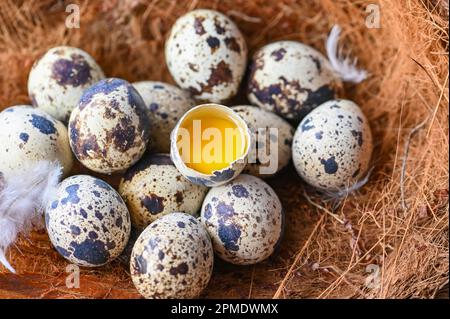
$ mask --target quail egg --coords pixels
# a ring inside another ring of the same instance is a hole
[[[125,203],[116,191],[108,184],[100,179],[86,175],[76,175],[63,180],[58,186],[55,194],[46,208],[45,215],[46,226],[52,244],[61,255],[71,262],[81,266],[90,267],[95,267],[103,265],[118,257],[125,247],[129,238],[131,226],[129,214]]]
[[[34,64],[29,75],[28,84],[28,90],[30,98],[34,107],[38,107],[57,119],[66,122],[69,118],[71,112],[76,106],[84,90],[104,77],[102,69],[88,53],[80,49],[67,46],[60,46],[49,50],[38,60]]]
[[[136,165],[129,169],[121,180],[119,187],[119,192],[124,199],[130,211],[132,224],[138,228],[144,228],[158,218],[162,216],[175,211],[182,212],[192,215],[196,215],[199,211],[207,191],[206,187],[194,184],[182,176],[171,161],[169,154],[155,154],[144,156]]]
[[[244,119],[252,133],[252,140],[254,144],[249,154],[247,165],[243,172],[263,178],[271,177],[286,166],[289,162],[292,154],[291,147],[294,132],[294,128],[285,120],[273,113],[254,106],[244,105],[231,107],[235,112]]]
[[[171,133],[171,157],[175,166],[183,176],[193,183],[209,187],[221,185],[231,180],[239,175],[245,167],[251,143],[251,136],[249,128],[243,119],[229,107],[211,103],[196,106],[183,115]]]
[[[20,105],[7,108],[0,113],[0,172],[4,173],[22,169],[30,165],[31,163],[43,160],[53,161],[55,160],[59,162],[63,169],[64,174],[67,175],[72,168],[73,158],[69,143],[67,130],[63,123],[54,119],[43,111],[26,105]]]
[[[315,107],[329,100],[333,99],[337,90],[341,85],[340,79],[335,74],[328,60],[318,51],[304,44],[293,41],[280,41],[266,45],[256,52],[251,63],[248,85],[248,97],[251,103],[269,111],[274,112],[289,120],[299,121]]]
[[[145,109],[144,101],[134,87],[126,81],[115,78],[110,78],[99,81],[84,92],[77,106],[72,112],[69,122],[69,135],[70,145],[77,159],[85,166],[95,172],[109,174],[126,170],[139,160],[145,151],[149,140],[150,125]]]
[[[255,264],[269,257],[275,249],[282,235],[283,223],[283,215],[281,202],[272,188],[261,179],[252,175],[242,174],[238,178],[224,185],[210,189],[204,200],[201,212],[201,220],[211,237],[214,249],[218,256],[228,262],[241,265]]]
[[[205,229],[194,217],[181,213],[175,212],[162,217],[147,227],[137,240],[132,252],[130,268],[132,279],[139,293],[146,298],[164,299],[169,298],[197,298],[208,283],[212,273],[213,265],[213,251],[210,239]]]
[[[348,100],[331,100],[317,107],[302,120],[295,133],[292,148],[294,165],[300,176],[309,184],[319,189],[333,192],[341,190],[351,186],[365,175],[369,167],[373,147],[371,131],[367,120],[358,105]]]
[[[184,89],[189,90],[196,99],[219,103],[228,99],[236,94],[246,68],[247,52],[247,47],[243,36],[233,21],[221,13],[213,10],[199,9],[188,13],[179,18],[173,26],[165,46],[165,56],[170,73],[179,86]]]
[[[133,85],[142,97],[145,103],[148,116],[152,125],[150,138],[152,142],[152,152],[170,152],[170,133],[175,126],[180,117],[196,104],[190,96],[188,92],[182,90],[175,86],[163,82],[145,81],[133,83]]]

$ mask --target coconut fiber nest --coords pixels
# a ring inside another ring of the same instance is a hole
[[[27,92],[27,77],[33,62],[49,48],[59,45],[69,45],[82,48],[91,54],[101,66],[107,76],[123,78],[129,81],[158,80],[173,83],[164,61],[164,41],[174,21],[181,15],[195,8],[211,8],[225,13],[235,21],[246,38],[251,54],[262,45],[278,40],[298,40],[314,47],[324,53],[324,43],[332,25],[339,24],[343,29],[341,41],[345,52],[350,52],[359,59],[357,64],[370,72],[369,78],[360,84],[346,86],[346,97],[359,104],[369,119],[374,136],[375,148],[373,159],[374,168],[367,184],[355,193],[338,202],[327,201],[310,190],[300,179],[291,165],[276,177],[268,180],[280,197],[286,213],[287,226],[280,250],[265,262],[252,266],[234,266],[216,259],[213,278],[202,296],[208,298],[429,298],[448,295],[449,262],[448,169],[449,149],[448,100],[449,96],[448,17],[448,0],[331,1],[245,0],[228,1],[122,0],[79,2],[81,20],[79,29],[70,29],[65,26],[67,4],[77,1],[23,1],[3,0],[0,5],[0,109],[17,104],[31,104]],[[67,263],[51,246],[44,230],[21,239],[8,252],[7,256],[18,273],[13,275],[0,266],[0,298],[140,298],[130,279],[128,267],[123,261],[117,260],[101,269],[81,269],[80,289],[66,288]],[[379,10],[380,24],[378,28],[369,28],[372,10]],[[229,104],[247,103],[243,93]],[[116,187],[119,178],[101,176]],[[73,173],[88,172],[78,164]]]

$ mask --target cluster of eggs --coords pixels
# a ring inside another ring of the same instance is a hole
[[[91,171],[107,174],[121,173],[122,177],[117,191],[101,179],[86,175],[71,176],[62,181],[45,211],[46,226],[52,243],[58,252],[71,262],[88,268],[106,264],[120,255],[129,240],[132,225],[141,232],[133,247],[130,262],[131,276],[138,291],[146,298],[194,298],[206,287],[212,273],[214,254],[232,264],[245,265],[261,262],[271,255],[281,240],[284,223],[282,204],[274,190],[262,179],[274,175],[286,166],[292,158],[299,175],[308,183],[322,190],[333,191],[346,187],[359,180],[367,170],[372,150],[371,132],[367,120],[354,102],[334,98],[343,85],[326,58],[313,48],[295,41],[280,41],[265,46],[256,52],[251,61],[248,85],[248,100],[255,105],[240,105],[229,108],[215,103],[225,102],[237,93],[247,66],[247,46],[243,36],[233,21],[221,13],[210,10],[195,10],[179,18],[173,26],[165,46],[165,57],[170,72],[178,87],[166,83],[147,81],[132,83],[116,78],[106,78],[100,67],[89,54],[77,48],[59,47],[51,49],[35,63],[29,76],[28,88],[32,106],[13,106],[0,113],[0,124],[7,127],[0,131],[0,171],[19,169],[32,162],[42,160],[59,161],[66,177],[72,168],[73,156]],[[221,168],[204,173],[186,165],[177,146],[177,133],[188,117],[204,110],[231,118],[244,132],[245,148],[240,157]],[[277,158],[275,169],[266,174],[258,148],[277,141],[275,151]],[[276,135],[267,135],[253,147],[249,146],[257,137],[258,129],[276,128]],[[194,107],[197,100],[210,103]],[[253,152],[254,161],[247,161]],[[296,131],[291,124],[298,124]]]

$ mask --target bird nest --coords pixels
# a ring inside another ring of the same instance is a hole
[[[342,39],[345,53],[350,51],[371,75],[363,83],[345,86],[346,97],[358,103],[370,121],[374,137],[375,149],[373,158],[374,168],[367,184],[358,191],[341,200],[327,200],[311,191],[296,174],[292,166],[268,181],[278,193],[286,212],[287,226],[280,250],[268,260],[253,266],[235,266],[216,260],[213,276],[202,296],[208,298],[428,298],[448,295],[448,181],[449,136],[448,115],[448,2],[441,0],[386,0],[379,5],[369,1],[288,1],[263,0],[209,1],[142,0],[80,1],[80,28],[68,28],[65,24],[71,22],[65,6],[74,1],[21,1],[5,0],[0,5],[0,109],[17,104],[31,104],[27,92],[27,79],[32,63],[49,48],[61,44],[79,47],[93,55],[108,76],[120,77],[129,81],[146,80],[159,80],[173,83],[164,61],[164,41],[174,21],[182,14],[195,8],[213,8],[230,16],[243,32],[251,53],[263,45],[272,41],[289,39],[303,42],[324,52],[324,43],[332,24],[338,24],[343,28]],[[0,266],[0,297],[89,298],[139,298],[131,281],[127,264],[119,260],[99,269],[81,269],[80,288],[67,288],[68,264],[52,247],[45,232],[35,232],[26,238],[21,238],[7,254],[19,274],[11,274]],[[240,94],[231,104],[246,103],[245,94]],[[104,177],[117,187],[117,177]],[[80,165],[72,173],[87,172]]]

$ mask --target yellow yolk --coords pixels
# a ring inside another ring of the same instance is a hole
[[[178,131],[177,141],[177,145],[182,159],[187,166],[201,173],[209,175],[218,170],[224,169],[237,159],[243,156],[247,147],[246,135],[242,128],[229,116],[218,111],[209,109],[201,109],[193,113],[183,120]]]

